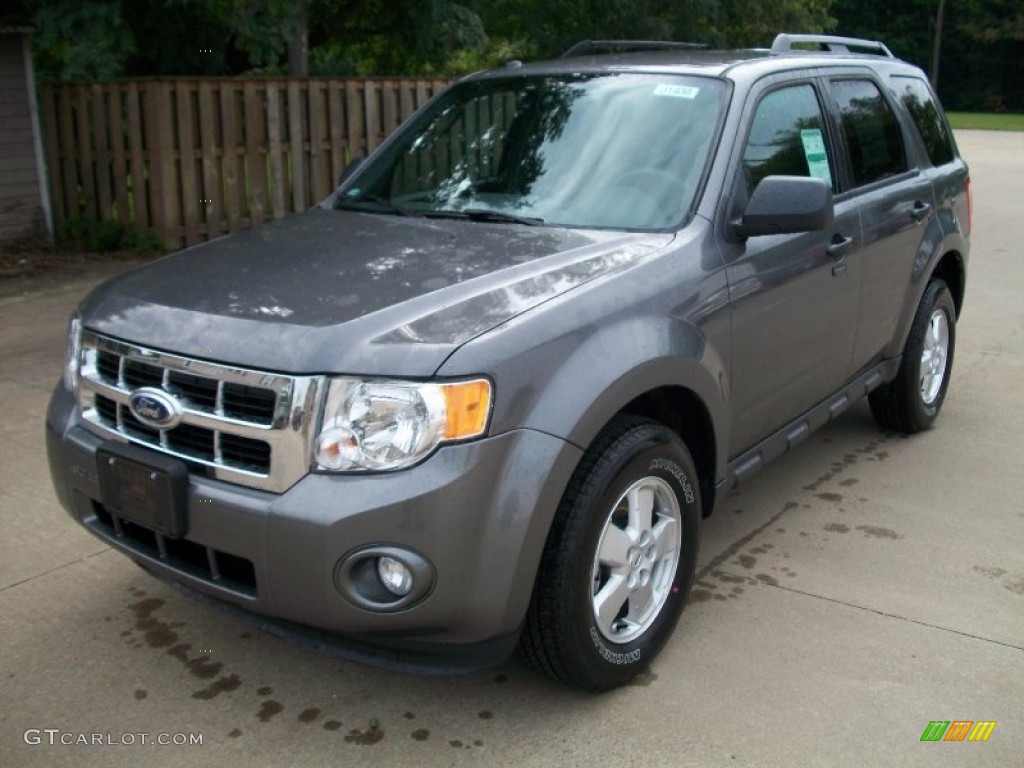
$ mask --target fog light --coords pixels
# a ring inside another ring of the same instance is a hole
[[[358,608],[375,613],[387,613],[407,610],[426,598],[433,588],[436,580],[436,572],[432,564],[421,554],[404,546],[382,543],[365,546],[348,552],[336,564],[333,577],[335,586],[340,594]]]
[[[413,585],[413,577],[408,567],[400,561],[390,556],[380,556],[377,561],[377,570],[380,581],[387,590],[398,597],[403,597],[409,594]]]

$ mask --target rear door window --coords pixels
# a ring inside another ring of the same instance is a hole
[[[894,90],[910,114],[927,152],[929,159],[933,166],[939,166],[951,162],[956,158],[951,135],[940,108],[927,84],[922,79],[906,76],[894,76],[891,80]]]
[[[901,174],[909,169],[900,125],[894,113],[877,86],[872,80],[834,80],[832,85],[849,151],[854,186],[862,186]]]

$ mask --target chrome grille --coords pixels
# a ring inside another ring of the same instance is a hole
[[[311,435],[319,403],[321,377],[294,377],[226,366],[144,348],[87,331],[83,332],[78,399],[79,413],[87,428],[99,435],[137,443],[211,468],[213,477],[263,490],[282,492],[306,474],[310,465]],[[137,420],[128,406],[132,393],[140,387],[157,387],[179,399],[184,413],[181,423],[171,429],[156,429]]]

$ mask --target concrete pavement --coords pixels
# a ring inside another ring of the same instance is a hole
[[[66,316],[89,282],[0,300],[0,489],[0,766],[234,765],[755,766],[1024,766],[1024,337],[1024,216],[1024,133],[961,132],[957,137],[972,168],[975,197],[973,250],[951,388],[936,429],[911,439],[882,434],[863,403],[730,496],[721,514],[705,522],[700,577],[677,633],[639,684],[602,696],[586,696],[555,687],[513,660],[489,672],[452,679],[396,675],[325,656],[252,630],[167,588],[70,522],[52,496],[42,441],[44,409],[62,362]],[[993,720],[999,722],[987,743],[922,743],[919,738],[930,720]],[[142,746],[140,734],[202,734],[202,746]],[[95,733],[120,744],[60,745]]]

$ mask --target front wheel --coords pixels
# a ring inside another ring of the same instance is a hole
[[[697,474],[688,450],[673,432],[660,424],[633,417],[619,417],[606,428],[584,456],[561,503],[544,551],[520,647],[521,655],[536,668],[560,682],[589,691],[609,690],[627,682],[647,667],[674,631],[694,574],[701,516]]]
[[[952,297],[944,281],[933,278],[924,292],[909,333],[897,378],[871,393],[869,400],[872,412],[877,422],[884,428],[910,434],[928,429],[936,418],[942,406],[948,385],[952,366],[955,341],[956,310]]]

